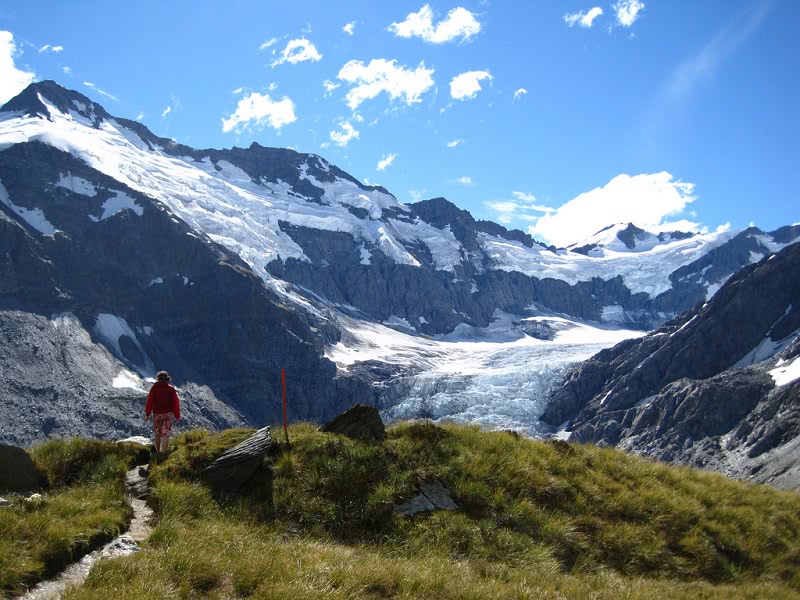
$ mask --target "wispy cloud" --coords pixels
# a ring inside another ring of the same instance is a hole
[[[330,96],[335,89],[339,88],[341,84],[338,84],[330,80],[323,80],[322,84],[325,91],[324,96]]]
[[[92,89],[101,95],[114,101],[120,101],[117,97],[101,89],[91,82],[83,81],[83,85]]]
[[[352,21],[343,26],[342,31],[346,33],[351,36],[354,35],[354,29],[356,25],[356,21]]]
[[[382,159],[377,163],[376,170],[378,171],[382,171],[389,167],[393,163],[397,156],[397,154],[391,153],[393,154],[384,155]]]
[[[450,141],[446,142],[447,147],[450,148],[454,148],[464,143],[466,141],[462,138],[457,138],[457,139]]]
[[[344,120],[340,120],[338,126],[338,130],[331,131],[329,135],[331,140],[337,145],[341,147],[346,147],[349,142],[354,139],[358,139],[360,135],[359,131],[355,129],[349,121]]]
[[[732,20],[711,39],[700,51],[683,62],[674,70],[667,85],[667,96],[672,100],[686,95],[702,80],[710,78],[722,63],[726,59],[756,31],[774,6],[776,2],[761,2],[750,7],[734,16]]]
[[[373,59],[367,66],[361,60],[352,60],[345,64],[336,77],[352,86],[346,96],[348,106],[354,110],[363,102],[368,99],[372,99],[384,92],[388,94],[392,100],[399,99],[407,105],[421,102],[421,95],[434,86],[434,82],[432,77],[433,69],[426,69],[423,62],[415,69],[409,69],[404,66],[397,67],[395,60]]]
[[[473,13],[462,7],[453,8],[445,18],[435,25],[433,13],[430,5],[426,4],[418,12],[409,14],[403,22],[394,22],[389,26],[388,30],[397,36],[406,38],[417,37],[431,43],[440,44],[456,40],[467,41],[481,31],[481,25]]]
[[[143,120],[145,115],[143,114],[145,113],[141,112],[137,115],[136,119],[137,121],[141,121]]]
[[[72,71],[71,67],[67,66],[63,66],[62,69],[63,73],[68,75],[72,73]]]
[[[18,49],[13,40],[13,34],[8,31],[0,31],[0,104],[4,103],[15,96],[36,79],[35,73],[21,70],[16,67],[15,60],[19,53]]]
[[[297,38],[289,41],[283,50],[273,62],[271,66],[274,67],[284,63],[296,64],[301,62],[310,61],[316,62],[322,59],[322,55],[317,49],[312,42],[305,38]]]
[[[523,88],[518,88],[520,89],[515,90],[513,99],[516,101],[517,100],[528,93],[527,89]]]
[[[570,13],[564,14],[563,19],[566,24],[570,27],[574,27],[576,25],[586,28],[591,28],[595,19],[603,14],[603,11],[601,7],[594,7],[587,11],[581,11],[574,13]]]
[[[163,119],[169,114],[172,112],[172,107],[171,105],[167,105],[165,109],[163,110],[161,114],[161,118]]]
[[[454,181],[462,185],[469,186],[475,185],[471,176],[463,176],[458,178]]]
[[[274,37],[264,42],[259,46],[259,50],[262,51],[269,48],[275,44],[279,41],[280,41],[279,38]]]
[[[59,45],[53,45],[47,44],[38,49],[39,53],[48,52],[58,53],[64,50],[63,46]]]
[[[458,75],[453,78],[450,83],[450,94],[452,98],[459,100],[473,99],[481,89],[480,81],[485,80],[491,81],[493,78],[489,71],[470,71]]]
[[[555,209],[538,203],[536,198],[533,194],[517,191],[512,191],[512,199],[493,200],[485,202],[484,205],[497,212],[496,219],[499,223],[508,224],[521,221],[537,221],[542,215],[537,213],[543,213],[548,214],[556,211]]]
[[[409,190],[409,194],[413,202],[419,202],[422,198],[426,191],[425,189],[421,190]]]
[[[239,132],[248,128],[252,125],[260,127],[267,126],[277,130],[297,120],[294,103],[289,97],[285,96],[280,100],[273,100],[269,94],[262,94],[255,92],[240,99],[234,113],[226,119],[222,118],[222,129],[225,134],[233,130]]]
[[[626,27],[631,27],[638,18],[645,7],[644,3],[639,0],[619,0],[611,6],[615,12],[617,24]]]

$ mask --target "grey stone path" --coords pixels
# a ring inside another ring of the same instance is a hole
[[[128,555],[140,550],[139,543],[147,540],[152,531],[151,522],[153,514],[145,499],[149,490],[146,474],[146,465],[135,467],[126,474],[126,485],[134,515],[127,532],[119,536],[101,548],[85,556],[79,561],[71,565],[53,579],[42,582],[26,594],[20,597],[24,600],[51,600],[59,598],[67,587],[81,585],[87,578],[91,569],[97,561]]]

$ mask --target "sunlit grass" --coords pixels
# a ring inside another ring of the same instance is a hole
[[[291,450],[279,446],[265,459],[275,467],[273,504],[265,507],[256,496],[215,496],[202,482],[199,472],[226,449],[247,437],[251,431],[189,432],[177,440],[177,450],[153,471],[154,497],[160,520],[143,553],[98,564],[83,587],[69,592],[67,598],[323,598],[732,598],[791,598],[800,592],[800,496],[699,471],[666,466],[609,449],[521,439],[506,433],[486,433],[470,427],[407,423],[392,427],[385,443],[367,443],[320,432],[309,423],[290,428]],[[401,517],[393,507],[415,495],[418,482],[440,480],[451,492],[460,510]]]
[[[52,484],[49,488],[41,491],[41,498],[30,502],[22,495],[9,495],[10,506],[0,509],[0,593],[18,591],[58,571],[104,541],[110,540],[124,529],[130,518],[130,510],[125,500],[122,478],[134,453],[133,449],[110,443],[77,439],[72,441],[54,440],[34,448],[31,453],[35,463]]]

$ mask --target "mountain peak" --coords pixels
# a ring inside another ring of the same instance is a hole
[[[110,117],[104,108],[79,92],[65,88],[53,80],[44,80],[30,84],[16,96],[3,105],[2,112],[21,112],[31,116],[38,116],[52,120],[52,115],[44,103],[43,99],[65,114],[77,113],[95,123],[100,120]]]

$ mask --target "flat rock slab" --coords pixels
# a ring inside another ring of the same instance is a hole
[[[29,454],[22,448],[10,445],[0,444],[0,491],[21,492],[27,492],[41,487],[44,483]]]
[[[403,515],[408,516],[421,512],[431,512],[437,510],[454,510],[458,508],[457,504],[452,500],[449,490],[439,481],[420,483],[418,487],[420,493],[407,502],[403,504],[395,506],[395,510]]]
[[[143,436],[133,436],[118,440],[117,439],[117,443],[130,443],[137,444],[148,447],[153,446],[152,440],[147,437]]]
[[[216,491],[236,491],[252,476],[263,460],[272,443],[270,428],[266,427],[259,430],[249,438],[227,451],[202,472],[202,476],[205,482]]]
[[[332,433],[339,433],[354,439],[383,441],[386,437],[385,427],[377,410],[372,406],[361,404],[357,404],[320,427],[320,431]]]

